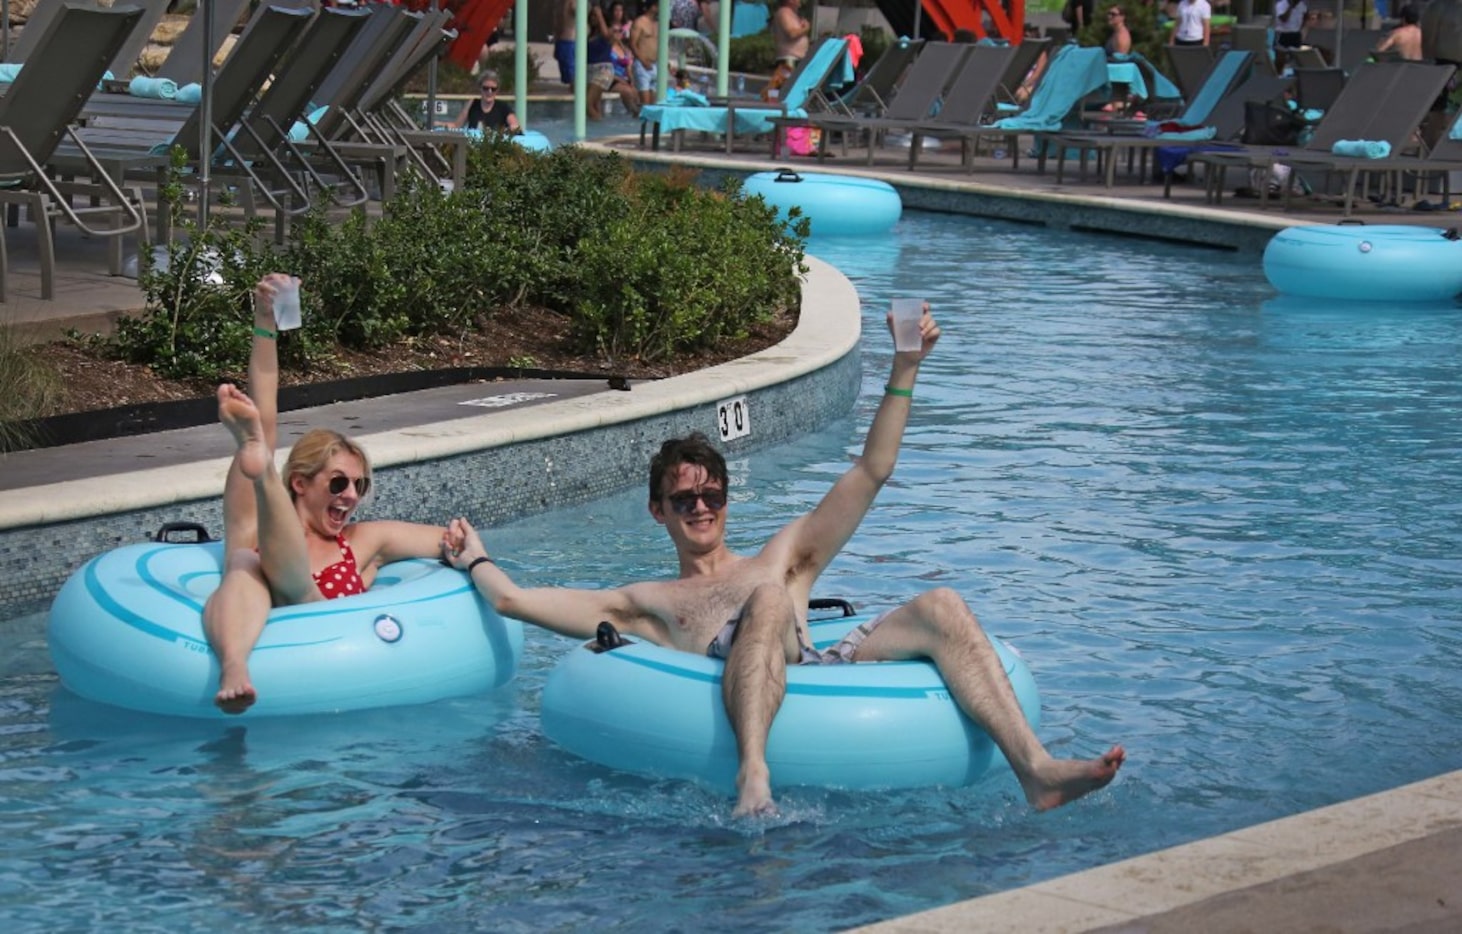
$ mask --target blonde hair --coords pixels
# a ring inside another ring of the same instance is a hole
[[[344,435],[329,429],[312,429],[300,438],[292,447],[284,468],[284,482],[292,501],[297,496],[292,480],[297,476],[309,481],[325,468],[332,457],[341,452],[349,453],[360,461],[366,478],[372,478],[372,468],[368,457],[363,449]]]

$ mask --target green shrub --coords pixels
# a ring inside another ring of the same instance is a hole
[[[794,303],[808,222],[799,219],[786,226],[761,199],[741,200],[738,180],[718,192],[703,191],[676,177],[644,177],[627,212],[613,220],[600,236],[585,243],[580,255],[581,289],[572,311],[573,333],[581,351],[659,361],[712,347],[723,338],[745,338],[750,328]]]
[[[260,222],[201,230],[174,214],[183,237],[165,251],[166,263],[146,263],[140,282],[147,300],[143,314],[120,322],[111,346],[126,359],[151,365],[162,376],[212,381],[244,373],[250,344],[252,288],[269,271],[289,271],[308,283],[301,296],[305,326],[280,340],[281,367],[299,370],[343,348],[378,350],[415,337],[462,335],[503,308],[530,306],[568,317],[575,351],[659,361],[746,334],[749,328],[796,303],[799,266],[807,233],[806,221],[783,223],[762,201],[736,198],[736,184],[718,192],[697,189],[693,174],[637,175],[619,155],[563,147],[548,153],[533,153],[507,140],[488,137],[471,150],[464,186],[449,193],[428,182],[406,182],[376,219],[322,205],[293,221],[289,241],[281,251],[260,238]]]

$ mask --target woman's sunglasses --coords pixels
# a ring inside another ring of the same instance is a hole
[[[704,502],[707,509],[713,512],[719,511],[726,505],[727,497],[725,491],[717,489],[708,489],[699,493],[691,491],[680,492],[671,494],[667,497],[674,512],[685,517],[694,513],[698,501]]]
[[[371,479],[367,477],[360,477],[353,480],[345,475],[336,475],[330,479],[327,489],[331,496],[338,496],[344,493],[348,487],[353,482],[357,495],[362,498],[366,497],[371,485]]]
[[[495,93],[499,90],[498,86],[492,85],[494,86],[483,85],[481,88],[482,91]]]

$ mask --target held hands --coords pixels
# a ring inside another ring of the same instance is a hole
[[[478,557],[487,557],[487,552],[478,534],[471,524],[464,518],[459,517],[450,521],[443,535],[441,547],[444,560],[459,570],[464,570]]]
[[[911,356],[916,360],[921,361],[930,353],[942,333],[931,313],[931,307],[927,301],[923,304],[923,310],[919,322],[919,327],[921,339],[921,348],[916,351],[896,351],[896,356],[906,357]],[[886,314],[886,323],[892,335],[894,330],[894,320],[892,310]]]
[[[273,302],[279,285],[288,285],[292,280],[297,287],[299,283],[298,278],[282,273],[269,273],[262,277],[255,286],[254,295],[257,309],[269,312],[272,320]]]

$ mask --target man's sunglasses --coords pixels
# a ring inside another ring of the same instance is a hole
[[[674,512],[685,517],[694,513],[698,501],[704,502],[707,509],[713,512],[718,511],[725,507],[727,500],[725,491],[717,489],[708,489],[701,492],[686,491],[671,494],[667,497]]]
[[[353,482],[357,495],[362,498],[366,496],[371,486],[371,479],[367,477],[360,477],[353,480],[345,475],[336,475],[330,479],[327,489],[331,496],[338,496],[344,493],[348,487]]]

